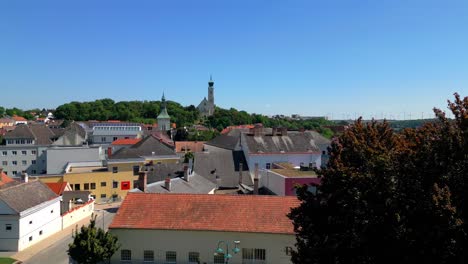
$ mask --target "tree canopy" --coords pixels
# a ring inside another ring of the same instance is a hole
[[[80,264],[84,264],[109,263],[111,257],[120,247],[117,237],[110,233],[100,228],[96,228],[96,216],[92,216],[90,222],[89,226],[82,226],[79,233],[76,229],[73,238],[73,243],[69,244],[68,255],[75,261]]]
[[[309,193],[305,186],[298,189],[298,196],[302,203],[299,207],[292,210],[290,216],[293,221],[297,237],[297,251],[292,254],[293,263],[466,263],[468,203],[466,190],[468,183],[468,96],[463,99],[455,93],[455,101],[447,103],[454,116],[454,120],[447,119],[444,112],[438,109],[434,109],[437,121],[425,124],[419,128],[409,129],[396,133],[387,122],[370,122],[365,124],[359,119],[339,137],[332,141],[329,151],[330,158],[327,168],[317,172],[322,179],[316,193]]]

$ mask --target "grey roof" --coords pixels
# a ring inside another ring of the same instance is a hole
[[[43,183],[37,180],[31,182],[19,184],[8,188],[0,189],[0,199],[8,205],[12,209],[16,212],[19,213],[53,199],[58,197],[52,190]]]
[[[158,140],[152,136],[148,136],[136,144],[128,148],[123,148],[119,150],[112,155],[110,159],[123,159],[138,158],[146,156],[153,156],[153,151],[155,156],[165,156],[176,155],[175,151],[171,148]]]
[[[234,150],[237,145],[239,141],[239,137],[233,136],[224,135],[220,135],[205,143],[207,145],[209,145],[221,148],[227,149]]]
[[[56,136],[46,125],[36,124],[19,124],[14,130],[10,131],[5,135],[5,139],[30,139],[35,140],[35,145],[49,145],[53,142],[50,140]]]
[[[161,181],[150,184],[147,185],[147,193],[179,193],[202,194],[206,194],[216,188],[217,185],[201,176],[195,174],[190,176],[188,182],[181,178],[177,178],[171,179],[171,189],[170,191],[165,188],[165,182]],[[135,189],[130,192],[142,192],[138,189]]]
[[[242,140],[247,146],[251,154],[252,153],[273,153],[304,152],[321,152],[323,145],[329,145],[330,141],[319,134],[315,132],[307,132],[289,131],[287,135],[285,136],[267,134],[263,134],[259,136],[255,136],[247,133],[242,134]]]
[[[204,177],[214,183],[217,184],[216,176],[219,176],[219,186],[228,188],[233,187],[237,187],[239,182],[239,163],[243,162],[243,168],[242,183],[248,185],[252,185],[253,183],[249,173],[248,166],[242,151],[234,151],[226,149],[214,147],[210,147],[209,152],[194,153],[195,158],[194,165],[194,172],[199,175]]]
[[[185,166],[181,163],[162,163],[160,164],[154,164],[145,168],[147,171],[147,183],[152,183],[162,181],[168,177],[172,178],[183,177],[184,172],[183,171],[183,166]]]

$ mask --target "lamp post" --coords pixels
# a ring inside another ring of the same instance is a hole
[[[229,262],[229,258],[230,260],[233,256],[230,254],[229,247],[229,243],[225,241],[219,241],[218,244],[217,248],[214,254],[216,256],[222,254],[224,254],[224,259],[226,264]],[[240,252],[239,246],[240,242],[241,241],[233,241],[234,243],[234,247],[232,250],[233,253],[236,254]],[[222,245],[226,246],[225,247],[225,250],[223,250]]]

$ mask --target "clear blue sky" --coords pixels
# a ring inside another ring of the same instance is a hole
[[[392,0],[294,1],[253,0],[121,1],[112,0],[48,1],[6,1],[0,1],[0,105],[8,107],[32,108],[55,107],[65,102],[111,98],[115,100],[159,100],[164,90],[168,99],[187,105],[197,105],[207,92],[207,82],[211,72],[215,81],[216,104],[224,108],[233,107],[251,112],[270,114],[328,115],[334,118],[351,117],[358,115],[393,118],[428,116],[433,106],[444,107],[455,91],[468,97],[468,1]]]

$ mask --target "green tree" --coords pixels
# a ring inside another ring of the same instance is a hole
[[[92,215],[89,226],[82,226],[79,233],[76,229],[73,239],[73,243],[69,244],[68,255],[74,260],[80,264],[93,264],[105,262],[106,263],[110,263],[110,259],[115,252],[120,248],[117,237],[110,233],[100,228],[96,228],[96,216]]]
[[[400,134],[394,132],[387,122],[379,123],[375,121],[364,124],[360,118],[337,139],[333,141],[329,151],[330,158],[327,168],[316,172],[322,179],[316,194],[308,192],[305,186],[298,189],[298,196],[302,203],[299,207],[292,210],[289,216],[293,221],[295,227],[297,242],[297,251],[292,254],[293,263],[464,263],[464,252],[466,237],[463,227],[463,218],[458,209],[456,200],[450,190],[454,190],[455,186],[450,184],[447,172],[451,170],[452,159],[448,153],[456,149],[447,149],[447,142],[453,141],[443,127],[447,126],[454,129],[447,120],[443,120],[437,125],[428,125],[418,129],[409,129]]]

